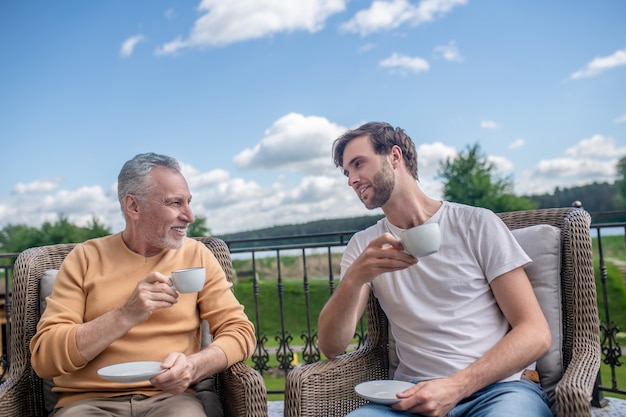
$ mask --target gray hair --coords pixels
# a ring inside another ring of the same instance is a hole
[[[123,212],[124,206],[123,202],[126,195],[130,194],[138,196],[142,200],[145,195],[151,190],[152,186],[149,175],[152,169],[157,166],[162,166],[179,173],[182,171],[179,162],[174,158],[167,156],[154,153],[145,153],[137,155],[124,164],[118,176],[118,198]]]

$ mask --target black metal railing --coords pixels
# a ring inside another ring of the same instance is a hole
[[[251,359],[255,369],[262,374],[267,373],[274,375],[280,373],[285,374],[300,362],[297,357],[302,358],[302,363],[311,363],[321,360],[322,356],[317,343],[317,317],[311,313],[311,276],[307,261],[313,255],[318,261],[323,257],[326,262],[324,279],[328,297],[333,294],[339,274],[339,254],[354,232],[323,233],[301,236],[281,236],[269,238],[227,241],[232,255],[237,277],[241,275],[236,266],[244,262],[249,262],[254,298],[254,318],[257,340],[257,346]],[[267,264],[268,258],[274,260],[275,268],[265,272],[269,279],[276,284],[276,302],[278,306],[278,328],[269,331],[276,331],[272,340],[261,322],[260,272],[262,263]],[[288,329],[286,323],[285,304],[289,303],[303,303],[304,329]],[[301,299],[287,298],[285,294],[286,281],[296,281],[302,286]],[[295,258],[301,266],[298,270],[299,276],[294,276],[292,271],[286,273],[283,259],[289,258],[292,265]],[[361,325],[357,332],[355,347],[359,347],[365,340],[365,326]],[[281,393],[285,390],[274,390],[268,389],[268,393]],[[295,338],[294,331],[301,331],[299,338]],[[308,243],[297,243],[298,239]],[[249,311],[252,306],[245,306]]]
[[[625,245],[622,255],[626,255],[626,221],[617,223],[600,223],[592,224],[592,238],[595,234],[597,245],[598,269],[595,271],[598,297],[604,307],[599,313],[603,318],[600,323],[601,359],[603,364],[609,367],[611,382],[610,386],[603,385],[601,372],[598,373],[592,399],[592,405],[596,407],[604,407],[607,403],[602,393],[607,392],[626,396],[626,387],[618,387],[617,369],[622,366],[623,348],[620,344],[618,338],[621,326],[612,319],[609,297],[609,286],[607,270],[607,261],[603,245],[603,231],[611,230],[613,231],[621,229],[621,233]],[[622,275],[626,283],[626,261],[622,267]]]
[[[302,236],[289,236],[261,239],[251,239],[227,241],[232,255],[236,273],[239,277],[251,275],[254,306],[246,305],[246,310],[256,325],[257,346],[251,360],[253,367],[261,373],[286,374],[296,365],[294,360],[297,354],[305,364],[321,360],[321,353],[317,344],[316,316],[311,312],[311,284],[320,280],[319,276],[312,277],[310,262],[313,255],[318,263],[321,256],[325,258],[326,272],[323,278],[329,296],[333,293],[339,273],[339,260],[341,252],[354,232],[343,232]],[[602,301],[600,337],[601,337],[603,367],[608,367],[611,378],[610,385],[604,385],[599,373],[592,400],[593,405],[599,407],[605,404],[603,393],[626,395],[626,387],[618,387],[617,371],[622,365],[623,356],[618,335],[621,327],[611,319],[607,283],[607,260],[604,253],[603,238],[608,230],[622,230],[617,233],[624,237],[625,245],[621,258],[626,260],[626,223],[592,224],[591,233],[597,243],[593,248],[598,259],[597,282],[598,299]],[[9,283],[16,254],[0,254],[0,261],[6,265],[0,265],[0,277],[4,276],[6,300],[4,308],[7,322],[3,339],[2,363],[3,373],[10,365],[10,353],[9,348],[11,301]],[[275,285],[275,296],[272,300],[278,307],[278,329],[272,339],[261,324],[266,305],[261,305],[261,272],[270,275],[268,281]],[[284,307],[291,303],[302,303],[305,316],[305,328],[296,330],[287,327]],[[302,299],[296,299],[285,293],[285,284],[295,279],[303,288]],[[362,322],[355,335],[354,349],[360,347],[365,340],[366,325]],[[288,258],[299,262],[299,276],[293,276],[293,268],[287,273],[282,261]],[[264,266],[269,263],[274,265],[269,274]],[[293,330],[303,332],[295,340]],[[284,391],[267,389],[269,393],[281,393]],[[246,267],[237,267],[245,263]]]
[[[0,254],[0,274],[3,278],[4,286],[0,288],[0,338],[2,341],[0,348],[1,353],[0,362],[0,366],[2,372],[0,381],[4,381],[5,376],[8,370],[10,361],[10,318],[11,308],[10,285],[14,262],[18,255],[17,253],[8,253],[4,254]]]

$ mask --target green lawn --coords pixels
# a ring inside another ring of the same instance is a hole
[[[611,308],[609,312],[610,320],[618,325],[622,332],[626,332],[626,279],[614,261],[619,261],[626,262],[626,249],[624,240],[624,236],[602,236],[602,246],[607,276],[606,282],[607,286],[606,291],[609,302]],[[596,283],[598,294],[598,304],[600,319],[605,320],[606,316],[603,298],[602,289],[601,271],[599,261],[599,252],[597,239],[593,238],[594,262],[594,267],[596,278]]]
[[[616,367],[616,376],[617,386],[622,390],[626,389],[626,364],[623,363],[621,367]],[[601,370],[602,386],[607,387],[612,387],[612,381],[611,370],[609,366],[602,363],[601,366]],[[626,395],[622,395],[609,392],[603,392],[604,397],[614,397],[624,399],[626,399]]]
[[[308,326],[311,326],[312,331],[316,332],[319,313],[330,295],[328,280],[317,279],[309,281],[309,315],[307,319],[306,301],[302,282],[298,280],[287,280],[283,282],[283,305],[281,306],[276,281],[259,281],[258,286],[259,311],[260,327],[261,333],[268,337],[268,346],[278,346],[274,337],[282,332],[281,317],[281,307],[283,309],[284,327],[293,337],[292,345],[299,345],[303,344],[299,335],[308,331]],[[246,281],[235,284],[235,295],[246,308],[246,312],[253,323],[257,325],[255,300],[252,281]]]

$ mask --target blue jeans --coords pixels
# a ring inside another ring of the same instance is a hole
[[[553,417],[552,413],[548,405],[547,396],[539,384],[526,379],[522,379],[519,381],[503,382],[490,385],[475,393],[471,396],[463,400],[448,413],[446,417],[543,417]],[[349,413],[346,417],[381,417],[416,416],[408,413],[396,411],[385,405],[369,403]]]

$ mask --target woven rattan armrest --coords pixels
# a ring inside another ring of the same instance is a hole
[[[563,376],[556,386],[555,390],[556,394],[558,413],[559,416],[575,417],[587,417],[592,416],[590,400],[590,393],[597,375],[595,371],[599,365],[599,356],[594,351],[581,349],[577,352],[567,368]],[[597,366],[589,366],[593,362],[598,362]]]
[[[217,375],[218,381],[218,391],[226,409],[226,414],[231,417],[267,417],[267,407],[265,383],[261,375],[247,364],[244,362],[238,362],[225,371]]]
[[[287,376],[285,396],[285,416],[289,417],[302,416],[342,416],[365,403],[365,400],[357,396],[354,390],[355,385],[361,382],[388,378],[388,365],[384,359],[387,355],[386,349],[380,346],[376,347],[366,343],[363,347],[355,351],[342,355],[337,358],[298,367],[292,370]]]

